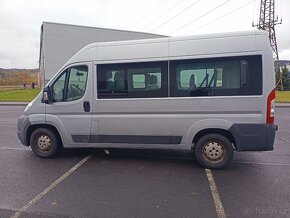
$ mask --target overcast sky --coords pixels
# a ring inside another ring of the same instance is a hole
[[[0,68],[38,68],[39,47],[40,41],[40,28],[43,21],[107,28],[112,28],[155,33],[169,36],[191,35],[221,32],[227,32],[253,29],[252,22],[257,23],[259,15],[259,8],[260,0],[118,0],[18,0],[0,0]],[[276,0],[276,12],[283,21],[281,25],[276,26],[276,31],[278,47],[280,59],[285,59],[290,60],[290,0]]]

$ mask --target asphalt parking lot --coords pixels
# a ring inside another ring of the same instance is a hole
[[[101,149],[76,149],[63,151],[61,155],[54,159],[41,159],[36,157],[29,148],[22,146],[16,137],[16,125],[17,117],[24,111],[24,106],[0,106],[0,217],[163,217],[290,217],[290,108],[276,108],[276,123],[280,126],[276,136],[275,150],[271,152],[244,152],[236,153],[233,162],[227,169],[209,172],[199,167],[189,151],[163,150],[125,150],[111,149],[109,156]],[[211,179],[212,174],[214,183]]]

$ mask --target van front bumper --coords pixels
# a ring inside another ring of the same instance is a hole
[[[278,126],[274,124],[233,124],[230,128],[229,130],[234,137],[236,144],[236,149],[239,151],[267,151],[274,150],[274,146],[275,134],[278,128]]]
[[[17,123],[17,134],[18,138],[21,142],[23,145],[28,146],[29,146],[29,143],[28,143],[26,135],[27,135],[27,131],[30,125],[31,125],[29,119],[29,117],[24,115],[23,115],[19,117]]]

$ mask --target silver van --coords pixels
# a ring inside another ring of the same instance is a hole
[[[134,148],[168,148],[193,149],[197,161],[204,167],[214,169],[224,168],[231,160],[235,151],[264,151],[273,150],[276,127],[274,119],[275,80],[271,48],[266,32],[260,31],[240,32],[184,37],[174,37],[116,42],[93,43],[85,47],[72,57],[49,82],[43,90],[26,108],[23,115],[18,119],[18,137],[24,146],[30,146],[37,156],[47,158],[54,157],[60,148],[87,147],[107,148],[111,147]]]

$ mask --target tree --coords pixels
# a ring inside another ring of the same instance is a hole
[[[284,87],[281,86],[281,78],[282,80],[280,68],[278,68],[275,73],[276,83],[276,90],[280,91],[284,90]]]
[[[290,90],[290,81],[289,74],[288,70],[286,66],[285,65],[282,69],[281,77],[283,85],[284,90]]]

